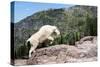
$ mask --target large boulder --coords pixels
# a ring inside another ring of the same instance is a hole
[[[39,49],[37,49],[35,53],[32,54],[32,57],[27,60],[27,64],[50,64],[57,63],[55,64],[60,63],[64,63],[73,62],[77,62],[92,61],[96,61],[97,59],[97,41],[96,37],[92,37],[94,38],[88,40],[88,38],[89,37],[85,37],[87,40],[83,39],[83,42],[79,43],[74,46],[73,46],[62,44],[48,47]],[[82,42],[82,39],[81,40]]]

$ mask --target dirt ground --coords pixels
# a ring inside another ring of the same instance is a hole
[[[19,65],[18,66],[22,65],[26,65],[26,63],[27,59],[16,59],[15,61],[15,65]]]

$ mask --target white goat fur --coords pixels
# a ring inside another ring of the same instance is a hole
[[[31,46],[30,50],[29,51],[29,57],[31,57],[31,53],[34,52],[35,52],[35,50],[39,44],[39,43],[43,43],[44,41],[48,39],[49,40],[51,40],[51,44],[54,40],[54,37],[51,36],[54,32],[58,35],[56,35],[57,37],[60,33],[56,26],[46,25],[45,25],[41,27],[38,32],[37,32],[30,37],[27,41],[28,42],[30,42]]]

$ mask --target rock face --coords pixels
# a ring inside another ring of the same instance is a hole
[[[82,40],[81,43],[78,43],[78,41],[75,45],[75,46],[66,45],[62,44],[49,47],[38,49],[37,49],[35,53],[34,52],[31,58],[27,60],[27,64],[30,64],[28,65],[33,64],[50,64],[57,63],[55,64],[59,63],[63,63],[74,62],[83,62],[88,61],[86,62],[91,61],[96,61],[97,59],[97,38],[95,37],[89,37],[93,39],[86,39],[89,38],[88,36],[85,40],[85,37],[82,43]]]

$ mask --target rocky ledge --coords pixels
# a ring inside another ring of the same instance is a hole
[[[31,58],[26,61],[26,64],[30,65],[31,64],[55,64],[62,63],[77,62],[84,62],[97,61],[97,37],[93,36],[88,36],[83,38],[82,38],[80,41],[76,42],[74,46],[69,45],[65,44],[62,44],[48,47],[39,49],[37,49],[35,53],[33,53]]]

